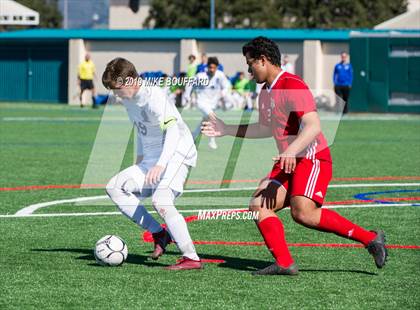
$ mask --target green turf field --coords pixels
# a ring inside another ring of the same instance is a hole
[[[388,263],[383,270],[377,270],[372,259],[364,248],[344,247],[355,242],[301,227],[293,222],[287,210],[278,213],[284,223],[292,253],[300,268],[298,277],[253,277],[249,272],[272,263],[272,258],[265,246],[249,244],[262,241],[254,223],[248,220],[221,220],[193,221],[188,224],[193,239],[201,242],[195,246],[202,258],[220,262],[207,263],[202,271],[173,272],[162,270],[163,266],[174,263],[179,254],[173,244],[158,262],[146,260],[153,244],[144,241],[138,228],[124,217],[114,213],[118,210],[105,198],[103,188],[80,189],[98,130],[103,109],[93,110],[53,104],[0,103],[0,245],[0,309],[57,309],[61,308],[160,309],[218,308],[239,309],[251,308],[260,309],[420,309],[420,136],[420,116],[370,115],[351,115],[341,122],[332,149],[334,164],[334,179],[326,199],[329,205],[342,207],[339,212],[363,226],[384,229],[390,246]],[[178,206],[185,216],[196,215],[198,209],[244,208],[256,182],[268,172],[275,150],[274,143],[269,139],[239,142],[231,138],[218,139],[219,150],[209,151],[204,137],[199,145],[199,163],[191,173],[186,193],[179,199]],[[127,241],[129,251],[128,261],[122,266],[113,269],[96,265],[92,252],[95,242],[105,234],[117,234]],[[12,216],[24,208],[35,204],[52,202],[65,199],[71,202],[57,202],[34,211],[32,215],[20,217]],[[183,117],[193,129],[199,120],[199,113],[184,110]],[[118,169],[131,165],[133,158],[131,142],[123,161]],[[240,112],[220,113],[229,123],[241,119]],[[77,198],[99,196],[90,202],[74,202]],[[31,190],[27,186],[47,186],[67,185],[62,188],[35,188]],[[363,201],[364,196],[381,201]],[[209,244],[209,241],[221,241],[227,244]],[[103,185],[102,174],[95,181]],[[256,114],[242,116],[255,120]],[[243,246],[233,242],[251,242]],[[236,182],[221,182],[225,178]],[[338,247],[326,247],[335,243]]]

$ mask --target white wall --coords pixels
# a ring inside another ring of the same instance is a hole
[[[242,46],[249,41],[198,41],[198,49],[200,53],[204,52],[209,56],[218,56],[219,62],[223,64],[226,74],[230,76],[235,74],[236,72],[241,71],[247,72],[247,68],[244,56],[242,54]],[[303,69],[303,46],[302,42],[277,41],[280,51],[282,55],[287,54],[291,63],[294,65],[296,73],[302,77]]]
[[[85,47],[83,39],[70,39],[69,42],[68,64],[69,68],[68,75],[68,104],[79,104],[79,100],[80,90],[78,86],[78,65],[84,60],[85,54]]]
[[[216,56],[221,64],[224,66],[224,71],[227,75],[231,76],[240,71],[247,72],[247,67],[245,59],[242,55],[242,47],[247,41],[198,41],[198,50],[200,53],[205,52],[209,57]],[[197,62],[201,62],[201,57],[199,57]]]
[[[289,57],[289,62],[293,65],[295,70],[295,74],[296,74],[302,77],[303,75],[303,42],[301,41],[277,41],[276,43],[278,44],[282,57],[287,54]]]
[[[99,93],[107,93],[101,82],[101,77],[107,63],[115,57],[122,57],[126,58],[134,63],[139,72],[160,70],[170,75],[177,73],[186,68],[188,54],[206,52],[208,56],[216,56],[223,65],[228,76],[232,76],[239,71],[247,72],[246,62],[242,54],[242,46],[248,41],[213,41],[179,40],[119,41],[108,41],[84,40],[84,48],[91,53],[91,57],[97,68],[97,74],[96,87]],[[340,52],[349,50],[349,42],[317,41],[316,57],[313,53],[314,49],[308,48],[308,43],[305,50],[303,41],[277,41],[281,53],[289,55],[289,59],[295,65],[295,73],[320,89],[326,89],[333,90],[332,74],[335,65],[340,59]],[[81,58],[84,53],[81,42],[75,40],[69,46],[69,83],[74,84],[75,77],[74,73],[77,73],[77,59]],[[74,91],[73,86],[69,85],[69,102],[71,102]],[[307,64],[306,71],[303,65]],[[196,57],[199,62],[200,57]]]
[[[127,59],[133,63],[139,72],[150,71],[156,71],[160,70],[170,75],[179,72],[179,53],[180,45],[179,41],[86,41],[86,49],[90,52],[92,60],[96,65],[98,80],[95,84],[99,93],[106,93],[106,89],[101,85],[101,76],[108,62],[117,57],[122,57]]]

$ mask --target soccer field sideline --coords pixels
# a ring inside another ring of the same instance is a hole
[[[87,212],[63,213],[33,214],[39,209],[67,203],[84,202],[94,201],[108,199],[108,195],[101,195],[97,196],[81,197],[67,199],[63,199],[39,203],[30,205],[19,210],[14,214],[6,214],[0,215],[0,218],[7,218],[26,217],[30,216],[37,217],[72,216],[86,216],[109,215],[118,215],[122,213],[118,212]],[[363,183],[355,184],[352,183],[348,184],[330,184],[328,188],[350,188],[385,187],[411,187],[420,186],[420,183]],[[329,208],[363,208],[384,207],[401,206],[399,207],[410,206],[415,206],[419,205],[415,203],[389,203],[385,204],[381,203],[375,204],[365,204],[329,205],[324,207]],[[223,192],[242,191],[252,190],[256,187],[246,187],[244,188],[230,188],[208,189],[193,189],[183,191],[186,193]],[[211,212],[216,211],[221,211],[244,210],[243,208],[227,208],[223,209],[203,209],[179,210],[183,213],[192,213],[202,211],[207,211]],[[150,211],[150,213],[156,213],[156,211]]]
[[[335,116],[336,117],[326,116],[319,116],[324,120],[337,120],[338,116],[343,121],[418,121],[420,116],[414,115],[404,115],[393,114],[389,115],[371,114],[365,113],[367,114],[359,114]],[[98,115],[99,116],[85,116],[67,117],[45,116],[39,117],[35,116],[31,117],[2,117],[1,120],[5,122],[58,122],[56,121],[65,122],[95,122],[100,121],[102,116]],[[221,113],[223,120],[228,121],[236,121],[240,120],[240,111],[230,111],[232,112],[236,112],[237,116],[232,116],[230,112],[228,116],[225,115],[226,112]],[[195,116],[184,116],[183,121],[201,121],[202,117],[199,115]],[[127,122],[127,118],[123,117],[111,118],[107,117],[106,120],[113,121],[120,121]],[[258,111],[253,112],[246,112],[248,113],[252,113],[255,118]],[[190,112],[195,112],[197,111],[191,110]]]
[[[82,216],[94,216],[117,215],[121,215],[121,212],[83,212],[79,213],[53,213],[35,214],[31,213],[27,214],[12,214],[0,215],[0,218],[13,218],[36,217],[59,217]],[[417,206],[417,204],[407,203],[392,203],[390,204],[364,204],[342,205],[332,205],[324,206],[324,208],[331,209],[356,208],[379,208],[400,207]],[[198,213],[201,211],[209,212],[226,211],[242,211],[247,209],[230,208],[232,209],[201,209],[181,210],[177,210],[181,213]],[[54,201],[57,202],[63,203],[76,202],[80,202],[81,200],[77,198],[64,201]],[[93,196],[87,198],[93,198],[90,200],[104,199],[108,197],[104,195],[102,196]],[[155,211],[149,211],[149,213],[154,214],[158,213]],[[52,204],[48,205],[51,206]]]

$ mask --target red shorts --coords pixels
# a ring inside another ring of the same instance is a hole
[[[268,176],[269,179],[279,182],[286,190],[288,194],[288,197],[299,196],[304,196],[309,198],[316,202],[318,205],[322,205],[327,192],[328,185],[332,177],[332,162],[320,160],[317,159],[313,160],[311,159],[303,158],[297,160],[297,164],[294,172],[290,174],[286,174],[283,170],[281,170],[279,162],[276,162]]]

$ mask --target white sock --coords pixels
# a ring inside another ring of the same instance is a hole
[[[167,226],[167,228],[172,237],[183,256],[187,257],[193,260],[200,260],[197,254],[192,240],[188,230],[186,222],[184,218],[177,210],[174,205],[175,196],[172,190],[168,188],[160,189],[158,188],[154,193],[152,197],[152,201],[153,205],[157,211],[164,220]]]
[[[179,212],[177,216],[173,216],[169,219],[165,221],[168,229],[176,243],[176,244],[183,256],[187,257],[193,260],[200,260],[197,254],[192,240],[189,233],[186,222],[183,216]]]

